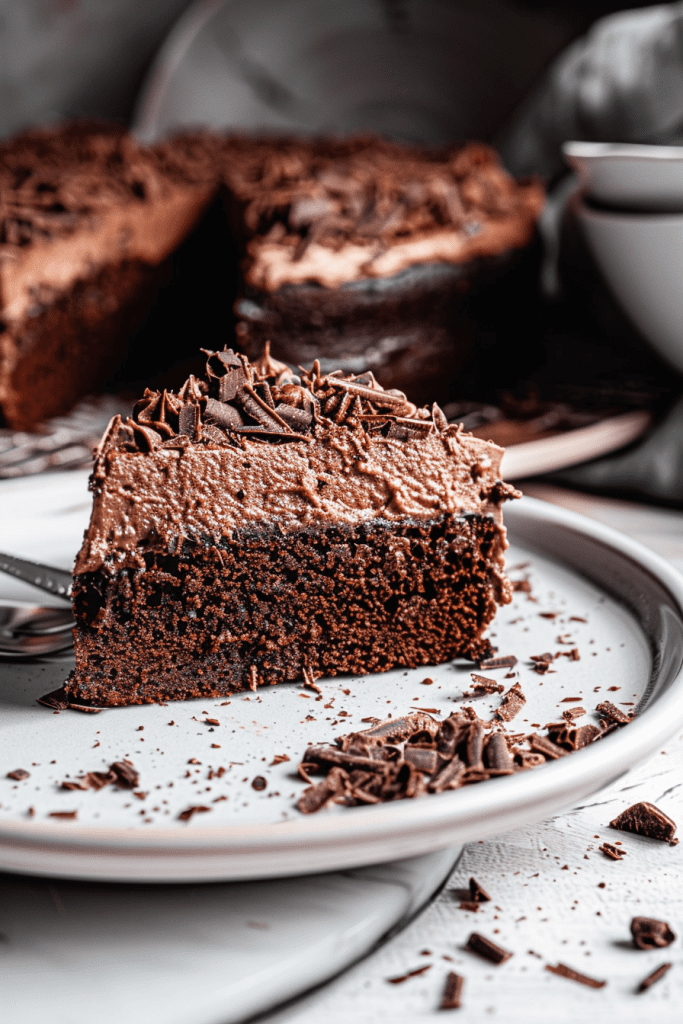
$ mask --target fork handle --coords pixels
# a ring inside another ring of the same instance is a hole
[[[66,602],[70,602],[73,579],[71,572],[59,569],[6,554],[0,552],[0,571],[36,587],[41,590],[61,598]]]

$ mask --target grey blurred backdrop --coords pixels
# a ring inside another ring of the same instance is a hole
[[[0,0],[0,137],[29,125],[71,116],[94,116],[129,122],[134,101],[153,56],[174,22],[190,5],[190,0]],[[499,80],[499,88],[484,88],[488,110],[473,112],[472,124],[463,124],[463,134],[492,137],[509,114],[538,79],[549,62],[571,40],[584,31],[597,17],[621,7],[637,6],[601,0],[594,2],[526,0],[451,0],[462,16],[463,61],[473,61],[472,78]],[[388,19],[399,25],[406,0],[376,0]],[[321,4],[348,3],[354,0],[321,0]],[[488,130],[477,130],[483,116]]]

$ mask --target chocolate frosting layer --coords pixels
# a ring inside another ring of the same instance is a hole
[[[91,485],[95,496],[92,517],[76,566],[77,574],[105,567],[111,573],[124,566],[144,566],[141,550],[148,546],[174,553],[184,541],[219,544],[243,530],[276,527],[284,532],[339,523],[355,524],[374,519],[423,519],[444,513],[475,512],[500,518],[500,503],[517,493],[499,480],[501,449],[449,425],[439,407],[416,409],[400,391],[384,391],[369,372],[358,377],[322,376],[316,366],[298,376],[266,354],[255,364],[227,349],[222,352],[207,352],[207,379],[190,378],[178,393],[147,391],[130,419],[113,418],[98,449]]]
[[[492,256],[528,245],[544,203],[544,190],[539,181],[515,181],[502,167],[496,152],[479,142],[448,150],[428,151],[367,136],[342,140],[307,141],[299,139],[228,139],[225,148],[224,180],[236,206],[235,219],[246,238],[245,283],[271,292],[287,284],[314,282],[333,288],[356,279],[389,277],[418,264],[442,263],[461,264],[477,257]]]

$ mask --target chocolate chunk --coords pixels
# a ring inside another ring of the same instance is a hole
[[[209,812],[212,808],[201,805],[197,805],[195,806],[191,806],[182,811],[178,816],[178,820],[186,822],[190,820],[195,814]]]
[[[120,788],[134,789],[138,787],[139,781],[139,774],[130,761],[125,759],[119,762],[115,762],[110,765],[110,770],[115,776],[115,784]]]
[[[601,716],[610,722],[621,724],[627,724],[633,720],[633,714],[626,714],[610,702],[605,701],[597,705],[596,710]]]
[[[634,917],[631,922],[631,929],[634,945],[640,949],[664,948],[672,943],[677,938],[666,922],[644,917]]]
[[[507,961],[513,954],[498,946],[490,940],[478,933],[471,933],[466,944],[466,948],[494,964],[499,965]]]
[[[486,902],[491,900],[491,898],[476,880],[472,877],[469,878],[469,888],[472,900],[476,902]]]
[[[21,781],[26,779],[30,777],[30,773],[24,769],[18,768],[7,773],[7,778],[17,781]]]
[[[651,838],[669,842],[673,840],[677,825],[665,814],[653,805],[647,802],[640,802],[627,809],[610,822],[610,827],[620,830],[634,833]]]
[[[490,670],[502,668],[512,667],[517,664],[517,658],[512,655],[507,656],[487,658],[479,662],[479,668],[482,670]]]
[[[645,991],[664,976],[671,967],[671,962],[662,964],[645,978],[641,981],[636,991],[637,993],[641,993]]]
[[[496,717],[504,721],[508,721],[512,720],[526,703],[526,698],[522,690],[519,682],[513,685],[504,695],[500,706],[496,711]]]
[[[461,1004],[464,981],[463,977],[454,972],[449,972],[446,979],[446,983],[440,1007],[443,1010],[460,1008]]]
[[[608,859],[617,860],[622,860],[625,855],[626,857],[626,851],[609,843],[604,843],[598,848]]]
[[[597,980],[581,973],[561,963],[554,966],[549,964],[546,965],[545,969],[550,972],[568,979],[596,989],[602,988],[608,983],[603,980]]]
[[[267,786],[267,780],[262,776],[256,776],[251,783],[252,788],[257,791],[263,791]]]

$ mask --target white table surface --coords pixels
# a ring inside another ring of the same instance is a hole
[[[509,1024],[557,1022],[681,1022],[683,1013],[683,843],[675,847],[607,829],[608,822],[625,807],[640,800],[652,801],[683,827],[683,735],[611,789],[600,792],[589,804],[533,827],[519,829],[489,841],[467,846],[444,891],[408,928],[353,969],[315,993],[264,1019],[270,1024],[342,1024],[380,1021],[405,1022],[450,1016],[438,1008],[447,972],[452,969],[466,977],[462,1010],[449,1012],[470,1024],[499,1020]],[[683,572],[683,513],[590,496],[532,482],[523,488],[527,494],[558,503],[611,525],[653,549]],[[678,937],[671,947],[653,952],[636,950],[630,940],[630,919],[638,915],[667,920]],[[471,931],[478,930],[515,954],[506,964],[496,968],[461,949]],[[475,876],[493,898],[476,914],[460,910],[456,891],[466,886],[470,876]],[[599,991],[548,973],[544,965],[559,962],[609,983]],[[667,960],[674,964],[666,977],[646,993],[635,995],[636,983]],[[608,861],[597,849],[601,841],[620,839],[627,854],[621,862]],[[431,963],[430,971],[395,985],[385,980]]]

